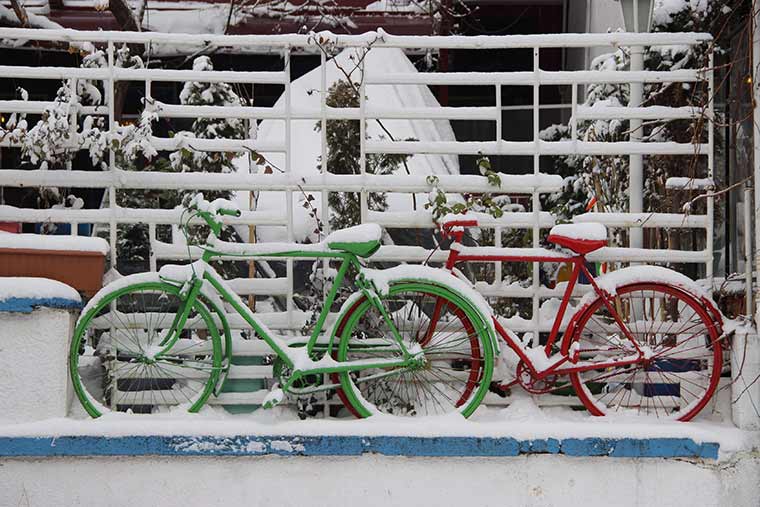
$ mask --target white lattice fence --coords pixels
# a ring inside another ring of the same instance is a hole
[[[281,226],[291,242],[294,238],[294,198],[304,192],[321,193],[321,214],[327,216],[327,195],[331,192],[360,192],[362,221],[376,222],[390,229],[432,229],[431,213],[418,206],[417,210],[370,211],[367,196],[374,192],[423,195],[433,189],[424,175],[375,175],[366,173],[367,154],[391,153],[416,156],[479,155],[532,156],[533,174],[502,176],[499,190],[488,184],[485,177],[468,175],[439,175],[438,187],[445,192],[500,192],[525,196],[529,210],[482,221],[481,227],[495,229],[494,247],[501,247],[501,231],[512,229],[531,230],[533,247],[539,246],[540,231],[554,225],[554,216],[540,208],[540,195],[560,190],[561,177],[540,172],[541,158],[563,155],[670,155],[707,158],[707,178],[712,178],[713,162],[712,102],[700,107],[584,107],[579,96],[590,83],[705,83],[712,98],[712,69],[683,69],[672,71],[549,71],[541,69],[541,51],[550,49],[668,45],[698,45],[710,42],[710,35],[669,33],[643,34],[627,33],[457,37],[413,37],[374,32],[358,36],[339,36],[327,33],[308,35],[236,36],[48,30],[0,29],[0,39],[12,44],[27,40],[80,45],[88,42],[107,49],[108,65],[104,68],[34,67],[0,64],[0,79],[22,78],[40,80],[85,79],[101,82],[105,91],[103,106],[69,105],[73,119],[83,115],[106,116],[108,128],[114,132],[114,91],[117,81],[143,82],[146,100],[162,118],[241,118],[251,122],[269,119],[284,122],[284,137],[276,142],[253,139],[199,139],[180,136],[151,139],[158,151],[169,152],[184,148],[200,151],[278,153],[284,158],[283,173],[266,174],[261,172],[222,174],[141,172],[120,170],[111,152],[107,170],[19,170],[10,166],[0,169],[0,187],[54,186],[103,189],[106,193],[101,209],[23,209],[0,205],[0,221],[71,223],[73,235],[77,232],[76,224],[91,223],[104,227],[110,240],[112,265],[120,256],[115,246],[119,224],[148,223],[151,246],[150,268],[154,270],[161,261],[188,259],[187,247],[157,241],[156,227],[179,224],[180,209],[133,209],[117,207],[116,192],[129,189],[187,189],[279,192],[283,200],[281,210],[251,210],[227,223],[248,226]],[[362,69],[359,107],[335,108],[326,105],[328,56],[320,48],[335,50],[346,48],[401,48],[408,51],[448,49],[519,49],[533,51],[533,70],[516,72],[420,72],[374,73],[372,68]],[[704,264],[706,277],[712,277],[713,200],[708,197],[706,215],[667,213],[610,214],[591,213],[575,218],[579,221],[597,221],[613,227],[693,229],[705,231],[705,250],[687,251],[607,247],[588,256],[591,261],[607,261]],[[115,50],[123,43],[143,44],[151,48],[189,48],[204,45],[227,50],[272,52],[281,56],[281,71],[209,71],[119,68],[114,63]],[[274,107],[191,106],[159,103],[152,96],[152,83],[189,81],[280,85],[283,90],[281,104]],[[706,120],[706,142],[684,143],[648,141],[606,143],[579,140],[578,122],[617,118],[649,121]],[[492,88],[496,102],[493,106],[396,108],[365,100],[367,85],[478,86]],[[477,142],[365,139],[367,122],[373,120],[461,120],[494,122],[495,139]],[[538,263],[533,264],[531,284],[503,283],[501,263],[494,264],[494,281],[478,281],[476,288],[490,298],[526,298],[532,302],[531,316],[505,319],[515,331],[537,334],[551,326],[540,318],[542,300],[561,296],[561,289],[545,287],[540,282]],[[289,333],[300,328],[307,316],[293,306],[294,260],[287,260],[284,277],[233,280],[233,285],[241,295],[283,296],[287,311],[259,314],[270,327]],[[332,175],[327,165],[326,122],[335,119],[360,120],[360,175]],[[542,85],[570,87],[570,140],[550,142],[539,139]],[[291,103],[291,54],[295,53],[318,53],[321,57],[320,107],[314,108]],[[512,86],[532,88],[532,141],[504,141],[504,114],[511,110],[502,106],[502,88]],[[300,140],[291,138],[291,124],[298,119],[321,122],[321,168],[308,176],[294,174],[291,160]],[[384,246],[370,260],[374,262],[441,262],[448,252],[415,246]],[[39,114],[52,105],[50,101],[0,100],[0,112]],[[225,393],[214,403],[255,405],[264,394],[256,393]],[[235,366],[231,378],[271,378],[270,366]],[[259,357],[270,352],[261,341],[237,341],[235,355]],[[241,318],[230,317],[237,330],[246,327]],[[14,147],[14,142],[7,138],[0,141],[0,147]]]

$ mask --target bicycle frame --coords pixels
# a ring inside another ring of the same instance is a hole
[[[528,367],[532,376],[539,380],[551,375],[563,374],[623,366],[637,363],[643,358],[644,354],[612,303],[612,298],[596,282],[592,274],[586,266],[586,257],[581,254],[572,255],[560,254],[547,250],[545,254],[529,255],[513,255],[493,253],[487,253],[487,248],[478,248],[482,253],[466,253],[468,248],[461,245],[464,232],[462,227],[477,225],[469,221],[448,223],[443,232],[454,240],[445,267],[449,271],[453,272],[457,263],[472,261],[479,262],[531,262],[572,263],[573,269],[543,352],[549,361],[542,368],[532,359],[522,343],[514,339],[512,335],[499,321],[496,316],[492,316],[495,330],[509,346]],[[549,356],[555,343],[560,336],[560,328],[574,289],[581,274],[585,275],[597,295],[602,298],[603,303],[615,320],[621,332],[633,346],[636,352],[623,358],[584,364],[570,354],[569,346],[580,312],[576,313],[568,324],[562,336],[560,351],[556,354]]]
[[[341,263],[334,281],[327,295],[313,330],[305,346],[294,347],[278,336],[259,320],[251,310],[208,263],[213,259],[233,257],[228,254],[216,252],[211,249],[205,249],[202,258],[192,264],[192,274],[184,283],[183,293],[186,294],[182,311],[178,312],[168,334],[161,342],[162,349],[156,356],[169,352],[179,338],[180,332],[184,327],[194,302],[203,291],[205,282],[211,286],[222,299],[232,307],[293,371],[286,386],[282,386],[285,390],[305,375],[337,373],[377,368],[409,367],[421,361],[420,354],[410,352],[381,302],[373,286],[360,275],[355,279],[360,291],[381,314],[388,324],[403,355],[400,359],[377,361],[364,360],[339,362],[332,359],[331,353],[337,328],[335,324],[330,333],[327,349],[319,360],[313,360],[313,354],[319,337],[324,329],[327,317],[348,269],[352,266],[361,271],[363,267],[356,256],[348,252],[332,251],[291,251],[267,253],[266,257],[295,258],[319,258],[338,259]],[[263,257],[263,253],[239,256],[245,258]],[[331,388],[333,386],[324,386],[318,390]]]

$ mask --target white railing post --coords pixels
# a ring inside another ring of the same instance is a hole
[[[151,221],[148,225],[149,249],[149,269],[153,272],[157,271],[157,258],[154,246],[157,240],[156,229],[156,224]]]
[[[753,189],[751,184],[748,181],[744,188],[744,200],[743,204],[744,226],[744,253],[745,275],[745,314],[748,319],[752,318],[754,309],[753,300],[753,268],[752,245],[752,197]]]
[[[325,183],[328,176],[328,171],[327,120],[327,65],[326,50],[322,49],[320,52],[320,123],[321,127],[320,136],[321,157],[320,166],[322,176]],[[330,232],[329,215],[329,193],[326,183],[321,191],[321,213],[322,231],[325,237]],[[322,260],[323,276],[325,280],[329,271],[329,259]],[[323,294],[325,295],[329,292],[327,283],[323,283]]]
[[[292,169],[291,165],[292,161],[291,153],[292,147],[292,109],[291,86],[291,47],[286,47],[283,54],[285,77],[284,90],[283,94],[285,103],[285,171],[291,182],[295,179],[292,173]],[[290,329],[296,326],[293,313],[294,307],[293,294],[294,296],[294,260],[290,258],[286,260],[286,273],[288,286],[288,290],[286,302],[287,318]],[[289,242],[294,242],[293,192],[292,188],[285,191],[285,204],[287,212],[287,238]]]
[[[533,139],[534,143],[533,164],[533,172],[537,177],[540,173],[540,157],[541,149],[539,136],[540,128],[540,51],[539,47],[533,47],[533,56],[534,81],[533,88]],[[539,293],[540,285],[540,263],[532,262],[532,288],[533,292],[532,303],[533,346],[538,346],[540,342],[540,330],[541,326],[540,315],[540,297]],[[533,213],[532,246],[537,249],[540,245],[540,196],[537,188],[532,193],[532,209]]]
[[[109,233],[110,255],[111,268],[116,270],[118,257],[117,246],[117,223],[115,217],[117,207],[116,192],[116,188],[113,181],[108,186],[108,200],[111,216],[109,222]],[[108,102],[109,127],[109,131],[112,135],[116,130],[115,112],[114,51],[114,42],[109,40],[107,47],[108,70],[109,74],[107,98]],[[109,169],[114,175],[117,169],[116,164],[115,152],[112,147],[109,151]]]
[[[360,58],[360,71],[361,81],[359,87],[359,126],[360,148],[360,173],[363,177],[366,173],[366,79],[365,64],[366,58]],[[360,219],[361,223],[367,223],[368,207],[368,194],[366,190],[362,189],[360,195]]]
[[[501,86],[498,82],[495,87],[496,122],[496,134],[497,150],[500,155],[502,154],[503,135],[502,114],[502,107]],[[502,266],[502,262],[494,262],[494,283],[499,287],[503,280]],[[494,247],[502,247],[502,227],[494,227]]]

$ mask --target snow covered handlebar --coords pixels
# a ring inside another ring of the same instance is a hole
[[[195,213],[191,216],[199,216],[207,223],[214,235],[219,235],[222,229],[223,224],[219,221],[218,217],[223,215],[236,217],[240,217],[242,213],[238,206],[234,203],[226,199],[219,198],[210,202],[205,199],[202,193],[197,193],[190,201],[187,205],[187,209]]]
[[[241,211],[237,205],[231,201],[221,198],[216,199],[210,202],[205,199],[202,193],[197,193],[190,201],[187,207],[188,209],[198,211],[203,217],[203,214],[220,215],[224,215],[238,217],[242,215]]]
[[[448,214],[440,222],[440,226],[441,232],[444,237],[452,238],[455,242],[461,242],[464,232],[465,227],[478,227],[478,222],[477,218],[469,216],[465,214],[462,215]]]

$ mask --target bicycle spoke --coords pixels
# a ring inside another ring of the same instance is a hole
[[[722,362],[720,347],[715,342],[718,337],[716,324],[698,301],[682,291],[665,285],[643,282],[616,289],[615,311],[620,311],[620,317],[643,354],[638,363],[622,366],[570,374],[573,385],[581,400],[595,413],[632,409],[641,414],[664,418],[690,419],[704,406],[716,387]],[[620,331],[610,310],[599,300],[590,305],[579,319],[575,340],[580,342],[584,360],[614,361],[610,354],[614,348],[619,348]],[[627,354],[634,350],[632,343],[627,349]]]
[[[447,298],[422,291],[399,291],[384,299],[393,323],[408,348],[416,343],[421,347],[425,361],[414,367],[399,367],[386,371],[376,369],[364,370],[347,375],[362,398],[382,412],[406,416],[432,415],[450,412],[465,404],[480,386],[479,380],[490,365],[486,365],[478,332],[462,311]],[[351,336],[343,337],[341,360],[358,360],[364,357],[401,357],[400,349],[367,350],[372,345],[362,346],[362,341],[386,337],[390,335],[386,325],[374,326],[379,320],[375,307],[362,307],[362,316],[357,322]],[[434,315],[437,321],[430,320]]]

